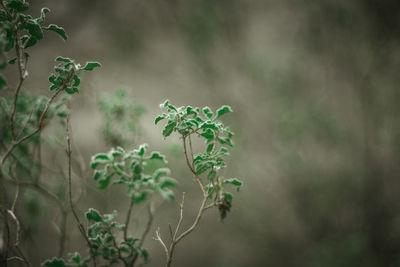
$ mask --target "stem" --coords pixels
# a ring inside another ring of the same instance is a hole
[[[203,194],[205,194],[204,186],[203,185],[201,181],[199,176],[192,165],[189,160],[187,149],[186,140],[186,136],[185,136],[182,134],[184,149],[184,153],[186,161],[187,164],[192,173],[195,175],[196,180],[198,183]]]
[[[169,254],[168,252],[166,267],[170,267],[171,265],[174,250],[176,246],[182,239],[193,231],[197,226],[202,216],[204,209],[205,204],[207,199],[207,196],[204,196],[202,203],[199,209],[199,211],[191,227],[189,228],[175,239],[171,244],[169,250]],[[183,209],[184,208],[180,209],[183,210]]]
[[[73,202],[72,199],[72,169],[71,158],[72,150],[71,152],[70,132],[70,128],[69,115],[67,115],[67,123],[66,127],[67,137],[66,136],[67,141],[67,145],[68,167],[68,180],[69,198],[69,202],[71,209],[71,210],[78,225],[78,227],[82,235],[85,239],[89,247],[91,253],[94,265],[96,267],[96,261],[94,252],[90,242],[86,234],[86,233],[85,229],[78,216],[74,208]]]
[[[127,232],[130,221],[131,214],[133,209],[134,202],[133,199],[130,199],[130,204],[129,206],[127,215],[125,223],[124,235],[124,239],[127,240]]]

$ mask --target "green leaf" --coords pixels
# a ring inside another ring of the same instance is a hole
[[[90,208],[88,212],[86,214],[86,218],[91,221],[98,222],[104,221],[103,220],[101,216],[98,211],[92,208]]]
[[[140,192],[135,192],[133,196],[133,200],[135,204],[138,204],[146,200],[147,195],[147,191],[142,191]]]
[[[149,256],[148,252],[146,252],[148,251],[144,249],[140,249],[140,254],[143,258],[146,262],[147,261]]]
[[[146,150],[148,145],[147,144],[143,144],[139,146],[139,150],[138,154],[140,157],[144,156]]]
[[[5,89],[7,87],[7,83],[5,79],[4,79],[2,75],[0,75],[0,90]]]
[[[174,130],[177,124],[177,122],[175,121],[169,121],[162,133],[164,137],[167,137],[171,135],[171,134]]]
[[[162,189],[159,190],[161,191],[159,191],[162,197],[167,200],[173,200],[175,197],[172,191],[166,188]]]
[[[157,116],[155,120],[155,124],[156,124],[160,121],[166,118],[166,114],[162,114],[162,115]]]
[[[165,168],[160,168],[156,170],[153,174],[153,179],[157,182],[159,181],[160,177],[164,176],[169,175],[171,171],[169,170],[171,169]]]
[[[218,118],[223,115],[227,113],[233,112],[233,111],[230,106],[225,105],[223,106],[217,110],[217,118]]]
[[[23,12],[29,9],[29,4],[22,0],[12,0],[6,5],[8,9],[9,8],[14,10],[18,12]]]
[[[211,144],[208,144],[206,151],[207,152],[211,152],[212,151],[214,147],[214,143],[209,143]]]
[[[43,33],[42,29],[38,23],[37,23],[33,20],[28,20],[27,22],[21,25],[21,30],[22,30],[26,29],[32,37],[37,38],[35,39],[39,40],[43,38]]]
[[[45,16],[46,14],[50,12],[50,9],[45,7],[41,9],[41,16],[35,20],[37,23],[42,24],[44,22]]]
[[[210,181],[211,180],[215,178],[217,173],[216,172],[213,168],[209,173],[207,177]]]
[[[26,43],[24,47],[25,49],[30,47],[36,44],[38,40],[36,37],[33,36],[32,35]]]
[[[76,87],[80,85],[80,78],[76,75],[74,75],[73,80],[73,87]]]
[[[59,258],[53,258],[52,260],[48,260],[43,263],[42,262],[42,267],[66,267],[65,261],[63,259]]]
[[[239,191],[240,188],[243,184],[243,182],[236,178],[232,178],[230,179],[226,179],[222,182],[225,184],[231,184],[237,187],[237,191]]]
[[[54,60],[56,61],[68,63],[72,63],[71,59],[59,56]]]
[[[87,62],[84,68],[81,69],[88,71],[92,71],[94,68],[98,67],[101,67],[101,64],[97,62]]]
[[[98,182],[97,187],[101,190],[105,189],[110,183],[111,180],[114,174],[115,173],[111,173],[111,174],[107,176],[103,179],[98,180]]]
[[[213,113],[211,109],[207,106],[203,108],[203,112],[206,117],[210,119],[212,118],[214,114]]]
[[[165,189],[163,188],[170,187],[175,187],[179,184],[178,183],[175,179],[168,177],[164,177],[166,178],[163,178],[160,184],[160,188]]]
[[[8,61],[8,64],[14,64],[16,62],[17,58],[16,57]]]
[[[63,28],[58,26],[54,24],[50,24],[49,26],[42,28],[44,29],[52,31],[58,34],[63,40],[67,40],[68,37]]]
[[[73,252],[75,253],[70,253],[69,256],[70,261],[79,265],[80,263],[81,265],[81,255],[77,252]]]
[[[156,151],[153,151],[150,156],[149,159],[158,159],[164,161],[165,163],[167,162],[165,158],[165,156],[160,153]]]

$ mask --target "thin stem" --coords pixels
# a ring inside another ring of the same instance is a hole
[[[128,228],[130,221],[131,214],[133,209],[134,203],[133,199],[130,199],[130,202],[128,210],[126,219],[125,223],[124,234],[123,232],[124,236],[124,239],[127,240],[127,234]]]
[[[169,250],[169,254],[168,252],[166,267],[170,267],[172,262],[173,253],[176,246],[182,239],[193,231],[197,226],[202,216],[204,209],[205,204],[207,199],[207,196],[204,196],[202,203],[199,209],[199,211],[193,223],[190,228],[189,228],[175,239],[171,244]]]
[[[68,167],[68,184],[69,202],[71,209],[71,210],[78,225],[78,227],[82,235],[85,239],[89,247],[91,253],[94,265],[96,267],[96,261],[94,252],[90,242],[86,234],[86,233],[85,229],[78,216],[74,208],[73,202],[72,199],[72,174],[71,153],[72,155],[70,136],[70,128],[69,115],[67,115],[67,121],[66,126],[67,138],[66,136],[67,141],[67,145]]]
[[[187,148],[186,141],[186,136],[185,136],[182,134],[184,149],[184,153],[186,161],[187,164],[192,173],[195,175],[196,180],[198,183],[203,194],[205,194],[204,186],[203,185],[201,181],[199,176],[192,165],[189,160]]]

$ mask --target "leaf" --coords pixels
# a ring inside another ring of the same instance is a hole
[[[211,144],[208,144],[206,151],[207,152],[211,152],[212,151],[214,147],[214,143],[209,143]]]
[[[54,60],[56,61],[68,63],[72,63],[71,59],[62,57],[60,56],[59,56]]]
[[[237,191],[239,191],[240,188],[243,184],[243,182],[236,178],[232,178],[230,179],[226,179],[222,182],[225,184],[231,184],[237,187]]]
[[[140,191],[142,192],[138,192],[134,193],[133,198],[134,203],[137,204],[138,204],[146,200],[147,195],[147,191]]]
[[[74,88],[68,87],[67,87],[64,89],[66,93],[67,92],[69,94],[73,94],[76,92],[72,89]]]
[[[97,67],[101,67],[101,64],[97,62],[87,62],[84,68],[82,68],[82,70],[91,71],[95,68]]]
[[[25,49],[30,47],[36,44],[38,40],[38,39],[33,36],[32,35],[26,43],[24,47]]]
[[[203,112],[206,117],[210,119],[212,118],[214,114],[213,113],[211,109],[207,106],[203,108]]]
[[[104,221],[103,220],[101,216],[98,211],[92,208],[90,208],[88,212],[86,214],[86,218],[91,221],[98,222]]]
[[[58,34],[63,40],[67,40],[68,38],[67,34],[66,34],[64,29],[63,28],[58,26],[59,25],[51,24],[49,26],[42,28],[44,29],[52,31]]]
[[[153,174],[153,178],[157,183],[159,179],[159,178],[163,176],[169,175],[171,171],[169,170],[171,169],[165,168],[160,168],[156,170]]]
[[[164,177],[166,178],[162,179],[160,186],[160,188],[165,189],[163,188],[170,187],[175,187],[179,184],[178,183],[175,179],[168,177]]]
[[[38,23],[37,23],[33,20],[28,20],[27,22],[22,24],[21,26],[21,30],[22,30],[26,29],[32,37],[34,37],[38,40],[42,39],[43,37],[43,33],[42,29]]]
[[[166,118],[166,114],[162,114],[162,115],[157,116],[155,120],[155,124],[156,124],[160,121]]]
[[[48,260],[43,263],[42,262],[42,267],[66,267],[65,261],[63,259],[59,258],[53,258],[52,260]]]
[[[140,249],[140,254],[143,258],[146,262],[147,261],[149,256],[148,252],[146,252],[148,251],[144,249]]]
[[[41,16],[35,20],[37,23],[41,24],[43,23],[45,19],[45,15],[50,12],[50,9],[45,7],[41,9]]]
[[[215,178],[217,173],[216,172],[213,168],[209,173],[207,177],[210,181],[211,180]]]
[[[105,189],[110,183],[111,180],[114,174],[115,173],[112,173],[103,179],[98,180],[98,182],[97,187],[101,190]]]
[[[75,253],[70,253],[69,256],[70,261],[79,265],[81,262],[81,255],[77,252],[73,252]]]
[[[7,62],[9,63],[7,64],[14,64],[16,62],[17,58],[15,57]]]
[[[157,151],[153,151],[150,156],[149,159],[158,159],[164,161],[166,163],[168,162],[166,161],[165,156],[158,152]]]
[[[145,151],[146,151],[148,145],[147,144],[143,144],[139,146],[139,150],[138,154],[140,157],[144,156]]]
[[[217,110],[217,114],[216,118],[218,118],[223,115],[227,113],[233,112],[233,111],[230,106],[225,105],[223,106]]]
[[[177,122],[175,121],[169,121],[162,133],[164,137],[166,137],[170,136],[173,131],[174,131],[177,124]]]
[[[167,200],[173,200],[175,197],[172,191],[168,189],[160,189],[159,191],[162,197]]]
[[[74,75],[73,80],[73,86],[76,87],[80,85],[80,78],[76,75]]]
[[[14,10],[18,12],[23,12],[29,9],[29,4],[27,3],[23,0],[11,0],[6,6],[9,8]]]
[[[7,87],[7,83],[5,79],[4,79],[2,75],[0,75],[0,90],[5,89]]]

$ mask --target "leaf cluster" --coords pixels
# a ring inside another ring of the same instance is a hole
[[[63,40],[67,40],[68,37],[63,28],[58,26],[59,25],[51,24],[46,26],[44,25],[46,14],[50,13],[50,9],[45,7],[41,9],[40,17],[34,18],[30,15],[27,15],[23,13],[29,9],[29,3],[24,0],[10,0],[8,1],[1,1],[0,18],[0,69],[4,69],[9,64],[14,64],[17,60],[17,56],[7,61],[6,58],[5,53],[9,51],[15,47],[17,52],[17,53],[36,44],[40,40],[44,38],[44,31],[52,31],[58,34]],[[6,88],[7,84],[4,78],[0,74],[0,90]],[[26,60],[30,56],[26,52],[20,56]]]
[[[164,166],[167,162],[165,156],[156,151],[147,154],[147,145],[143,144],[137,149],[126,151],[122,147],[113,148],[107,153],[100,153],[91,157],[91,167],[94,171],[94,179],[97,183],[98,189],[105,189],[110,183],[115,184],[120,184],[125,185],[127,189],[126,193],[129,198],[132,198],[135,203],[140,203],[145,201],[148,195],[156,193],[160,194],[165,199],[173,199],[174,195],[170,188],[177,185],[177,181],[169,176],[170,172],[168,168],[163,167],[148,171],[147,167],[151,161],[160,161]]]
[[[233,111],[230,107],[225,105],[214,111],[207,106],[201,109],[197,107],[186,106],[176,107],[167,100],[159,107],[168,111],[156,117],[155,124],[163,120],[167,121],[162,133],[165,138],[176,132],[183,140],[185,152],[188,161],[189,167],[196,177],[206,173],[206,181],[205,192],[209,198],[214,198],[214,201],[224,210],[221,213],[221,218],[225,217],[231,206],[233,195],[225,190],[224,185],[231,185],[235,186],[238,192],[243,182],[235,178],[225,179],[218,173],[227,167],[225,157],[229,155],[228,147],[235,146],[232,139],[234,134],[221,120],[222,116]],[[204,140],[205,148],[203,153],[194,154],[192,150],[191,139],[191,135],[195,135],[200,139]],[[188,157],[189,149],[192,156],[192,162],[190,163]],[[187,148],[186,139],[189,139],[189,148]]]
[[[51,84],[50,90],[64,90],[66,93],[71,94],[79,93],[78,87],[80,84],[80,79],[78,75],[82,70],[86,71],[90,71],[97,67],[102,66],[97,62],[87,62],[83,68],[79,63],[75,63],[74,60],[60,56],[55,59],[58,64],[54,68],[54,73],[50,75],[48,79]]]

